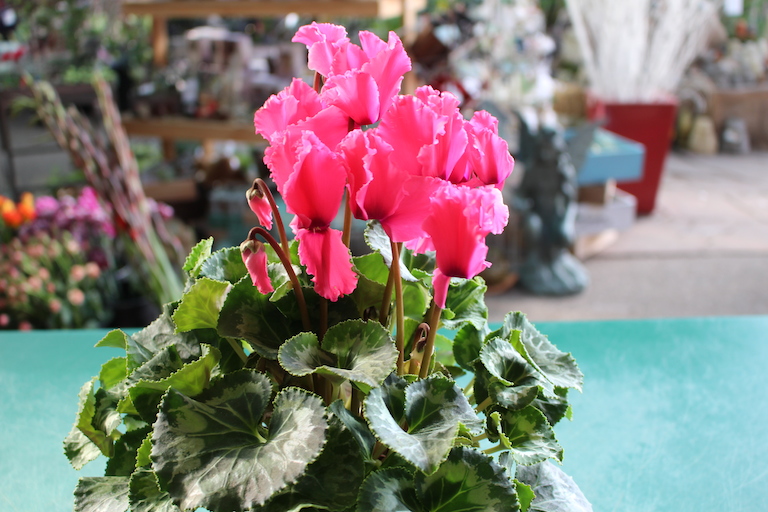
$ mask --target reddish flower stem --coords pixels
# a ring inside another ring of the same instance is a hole
[[[422,357],[421,366],[419,376],[422,379],[426,377],[428,373],[434,349],[434,345],[442,309],[436,305],[433,298],[429,325],[430,328]]]
[[[402,280],[400,272],[400,256],[401,243],[391,242],[392,262],[390,272],[394,283],[395,291],[396,321],[396,345],[398,352],[397,369],[398,375],[402,375],[404,367],[404,310],[402,284]]]
[[[260,178],[255,179],[252,187],[257,189],[268,201],[272,210],[275,221],[277,226],[281,244],[286,255],[290,255],[290,251],[287,237],[282,218],[271,191],[265,182]]]
[[[291,281],[299,307],[302,319],[303,326],[306,331],[311,331],[311,325],[307,307],[302,288],[294,271],[289,257],[272,235],[263,227],[258,226],[251,229],[248,236],[249,239],[254,239],[257,234],[263,237],[272,247],[280,259]]]

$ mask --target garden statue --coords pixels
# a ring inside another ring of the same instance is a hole
[[[541,123],[534,117],[520,114],[520,144],[521,152],[516,160],[525,164],[525,172],[515,194],[514,204],[520,215],[524,242],[522,263],[520,269],[520,282],[527,289],[535,294],[550,295],[564,295],[578,293],[586,287],[589,281],[587,273],[582,264],[569,251],[574,239],[577,191],[576,170],[561,130],[553,123]],[[583,153],[586,147],[578,135],[573,145],[577,153]]]

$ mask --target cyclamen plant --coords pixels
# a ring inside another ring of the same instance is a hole
[[[592,510],[573,482],[547,459],[563,459],[551,426],[570,414],[566,391],[582,387],[582,376],[571,356],[558,350],[519,313],[511,314],[492,331],[483,298],[486,287],[478,274],[487,267],[485,235],[501,232],[509,216],[500,191],[514,164],[491,116],[481,111],[465,121],[453,96],[424,87],[405,97],[397,93],[411,62],[394,32],[386,42],[367,32],[359,33],[361,47],[350,42],[343,27],[316,23],[300,28],[293,40],[308,45],[310,68],[316,71],[314,88],[297,79],[255,113],[255,130],[271,143],[264,158],[290,215],[294,239],[290,241],[268,185],[258,179],[246,196],[260,223],[241,246],[212,251],[212,238],[198,243],[185,262],[187,284],[183,296],[148,327],[132,335],[115,329],[96,345],[123,348],[126,355],[104,363],[98,376],[82,386],[77,422],[65,442],[65,451],[76,469],[103,453],[109,459],[104,477],[82,478],[75,492],[76,511],[165,511],[205,509],[213,511],[565,511]],[[368,221],[365,238],[373,252],[353,258],[348,248],[352,218]],[[340,208],[345,212],[342,231],[331,226]]]

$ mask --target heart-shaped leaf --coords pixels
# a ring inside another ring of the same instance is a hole
[[[519,508],[515,486],[504,470],[488,456],[473,449],[458,447],[452,449],[448,457],[433,474],[428,475],[418,472],[414,475],[402,468],[389,468],[376,471],[367,478],[361,487],[357,512],[430,512],[434,511],[447,512],[518,512]]]
[[[538,463],[550,458],[562,460],[563,450],[556,439],[553,431],[542,412],[532,406],[528,406],[518,411],[512,411],[504,410],[491,412],[487,418],[489,438],[493,440],[498,439],[502,446],[510,450],[510,455],[517,464],[530,465]]]
[[[581,391],[583,383],[583,376],[571,354],[560,351],[528,321],[525,315],[519,312],[507,314],[501,328],[491,333],[488,338],[497,337],[509,340],[527,361],[557,387],[568,388],[573,388]],[[519,336],[513,336],[513,331],[520,331]]]
[[[480,330],[484,329],[487,324],[488,312],[484,298],[487,287],[481,278],[469,279],[452,278],[450,282],[445,309],[453,315],[443,314],[443,326],[448,329],[455,330],[468,323]]]
[[[207,345],[203,345],[201,357],[195,361],[180,366],[166,377],[156,379],[138,379],[129,390],[130,398],[135,408],[146,421],[154,421],[157,411],[157,407],[165,391],[172,387],[176,390],[188,396],[195,396],[201,393],[208,385],[214,368],[220,359],[220,354],[218,350]],[[140,369],[133,373],[140,373]]]
[[[365,415],[373,432],[383,444],[426,473],[432,473],[447,456],[452,446],[461,424],[473,431],[479,431],[481,423],[464,395],[454,382],[439,375],[433,375],[426,379],[414,382],[406,387],[404,397],[398,390],[399,386],[383,386],[373,389],[365,400]],[[404,422],[405,429],[400,426]]]
[[[221,336],[243,339],[260,355],[272,359],[277,359],[278,350],[284,341],[301,331],[301,324],[289,321],[275,304],[270,301],[268,296],[262,294],[252,284],[249,277],[237,283],[229,292],[220,312],[218,323],[218,331]]]
[[[413,474],[400,467],[380,469],[372,473],[367,477],[360,489],[357,512],[420,512],[425,511],[417,498]]]
[[[536,398],[540,386],[548,395],[554,395],[554,386],[545,378],[517,352],[510,342],[499,338],[493,338],[482,348],[479,359],[482,366],[478,365],[478,369],[487,371],[491,377],[487,382],[479,378],[475,382],[475,391],[479,400],[483,394],[488,394],[497,403],[508,409],[518,410],[528,405]],[[478,388],[485,384],[486,388],[482,394]]]
[[[293,375],[300,376],[315,373],[333,376],[363,385],[365,392],[371,387],[380,385],[395,368],[398,354],[394,343],[388,331],[376,321],[348,320],[332,327],[326,332],[321,345],[315,333],[302,333],[288,340],[279,351],[279,363]]]
[[[203,278],[196,281],[184,294],[179,305],[173,314],[172,318],[176,326],[175,332],[187,332],[195,329],[216,328],[218,323],[219,313],[229,290],[232,285],[225,281],[218,281],[207,278]]]
[[[187,257],[183,266],[183,270],[189,274],[193,278],[198,276],[202,265],[211,255],[214,238],[210,237],[202,240],[195,245]]]
[[[530,507],[530,512],[592,512],[592,507],[573,479],[562,471],[558,466],[547,461],[530,467],[519,466],[517,472],[518,479],[531,487],[535,496]]]
[[[161,490],[155,473],[148,470],[139,470],[132,474],[129,484],[129,501],[131,512],[180,512],[180,510],[172,501],[169,494]]]
[[[242,259],[242,255],[239,247],[228,247],[215,252],[203,262],[200,268],[200,277],[205,277],[219,281],[226,281],[234,285],[249,273]]]
[[[129,507],[129,477],[88,477],[80,479],[74,493],[75,499],[74,512],[126,512]]]
[[[324,510],[343,511],[354,505],[364,474],[363,456],[353,435],[339,418],[334,415],[329,418],[328,441],[319,457],[307,467],[305,473],[290,487],[273,498],[262,507],[255,508],[251,512],[283,512],[291,510],[301,510],[300,506],[313,507]]]
[[[487,328],[483,330],[479,330],[471,324],[467,323],[456,333],[452,346],[454,357],[458,365],[467,370],[474,371],[474,363],[479,358],[480,352],[484,342],[484,339],[487,333]]]
[[[488,456],[474,449],[461,447],[453,449],[445,462],[432,475],[415,474],[415,482],[419,498],[427,511],[439,510],[469,512],[515,512],[520,509],[514,484],[508,477],[505,471]]]
[[[215,510],[247,510],[264,503],[276,493],[297,480],[321,451],[324,444],[327,425],[324,406],[317,396],[297,388],[285,388],[275,399],[269,427],[264,426],[262,417],[270,402],[271,386],[269,378],[258,372],[242,370],[223,377],[208,389],[193,399],[171,388],[163,399],[153,433],[151,458],[162,487],[168,491],[175,503],[183,509],[202,507]]]

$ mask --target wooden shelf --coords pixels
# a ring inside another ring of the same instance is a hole
[[[240,121],[232,121],[201,119],[168,116],[148,119],[123,118],[123,125],[128,135],[137,136],[157,137],[180,140],[233,140],[257,144],[261,144],[265,142],[263,138],[254,132],[254,128],[251,123]]]
[[[125,0],[122,7],[124,14],[149,15],[168,18],[191,17],[206,17],[213,14],[224,16],[277,16],[292,13],[303,15],[373,17],[388,18],[403,15],[405,3],[417,4],[408,8],[424,8],[427,0],[252,0]]]

